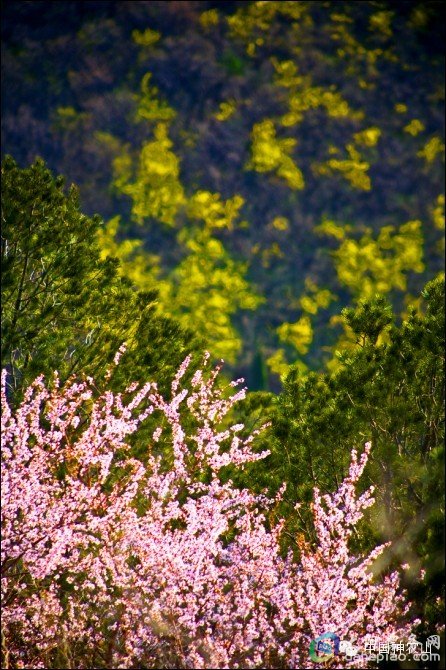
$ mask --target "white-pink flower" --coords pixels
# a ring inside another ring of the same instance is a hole
[[[19,408],[10,410],[3,385],[2,448],[3,465],[2,554],[3,641],[11,664],[17,667],[56,667],[64,662],[79,667],[218,667],[309,667],[308,651],[311,640],[330,629],[359,646],[368,634],[382,641],[396,634],[402,640],[412,629],[405,619],[407,609],[396,572],[375,583],[369,567],[385,547],[378,547],[367,556],[352,555],[349,544],[353,529],[373,500],[371,489],[357,497],[355,487],[367,461],[369,444],[359,459],[353,451],[349,474],[335,494],[322,496],[315,489],[313,510],[317,544],[313,546],[300,539],[300,562],[281,554],[280,543],[283,521],[270,528],[266,521],[269,506],[280,500],[284,487],[272,501],[219,480],[219,469],[229,464],[239,466],[266,457],[251,450],[255,435],[243,438],[243,425],[227,426],[230,409],[245,393],[244,389],[228,397],[217,385],[217,372],[196,371],[189,388],[179,388],[191,359],[187,357],[174,378],[170,402],[164,399],[153,384],[127,386],[125,397],[108,391],[96,398],[92,380],[70,381],[62,388],[57,382],[51,391],[40,377],[29,387]],[[154,410],[159,418],[144,464],[130,456],[128,439]],[[162,434],[171,436],[173,464],[169,470],[152,448]],[[186,431],[184,416],[191,412],[195,427]]]

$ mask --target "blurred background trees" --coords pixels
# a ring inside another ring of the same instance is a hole
[[[107,220],[120,215],[114,234],[115,243],[139,239],[138,253],[128,255],[126,271],[136,277],[130,264],[138,263],[141,285],[159,287],[159,310],[190,326],[191,312],[215,356],[225,355],[250,383],[260,384],[256,368],[261,360],[264,388],[279,389],[279,378],[297,359],[302,369],[316,370],[334,364],[333,347],[352,340],[337,316],[343,307],[379,292],[386,295],[400,315],[413,302],[424,284],[442,269],[441,239],[444,222],[443,25],[439,3],[401,2],[86,2],[40,3],[8,1],[3,7],[3,150],[25,166],[40,154],[52,169],[78,185],[82,207],[88,215],[98,212]],[[197,304],[186,306],[184,276],[192,276],[189,295]]]

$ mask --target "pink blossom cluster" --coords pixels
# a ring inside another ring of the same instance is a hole
[[[239,466],[266,457],[253,451],[254,434],[244,439],[241,424],[229,426],[228,413],[246,391],[221,390],[216,383],[218,368],[212,372],[196,371],[188,388],[181,388],[181,381],[191,361],[188,356],[175,377],[169,402],[160,395],[155,384],[131,385],[121,394],[109,391],[98,397],[92,380],[70,381],[61,388],[57,378],[49,385],[40,377],[29,387],[18,410],[11,411],[5,392],[5,372],[2,379],[3,491],[2,522],[2,630],[3,664],[5,668],[94,667],[120,668],[143,667],[225,668],[318,667],[308,658],[310,641],[329,630],[359,647],[370,636],[387,641],[406,638],[411,630],[397,572],[377,581],[369,568],[384,549],[382,545],[365,557],[353,555],[349,547],[352,532],[373,499],[371,489],[358,497],[355,487],[368,459],[369,443],[359,460],[353,451],[349,473],[336,493],[322,497],[316,489],[313,508],[317,544],[300,541],[300,560],[281,553],[280,542],[283,520],[270,528],[266,515],[282,494],[269,501],[220,478],[220,469],[228,464]],[[160,418],[143,462],[130,456],[128,439],[149,416]],[[173,464],[169,468],[154,448],[162,434],[171,441]],[[185,412],[194,428],[185,431]]]

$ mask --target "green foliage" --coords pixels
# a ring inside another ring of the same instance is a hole
[[[371,440],[373,457],[368,469],[369,482],[375,483],[378,502],[377,511],[370,519],[362,541],[366,541],[367,535],[395,542],[395,552],[415,568],[420,566],[427,570],[427,590],[420,594],[420,609],[437,591],[443,568],[443,537],[442,533],[444,477],[444,278],[440,277],[427,284],[422,294],[421,311],[412,309],[401,325],[395,325],[391,307],[382,296],[344,311],[344,319],[355,335],[357,343],[355,349],[340,352],[339,367],[333,373],[300,375],[297,368],[289,373],[275,409],[268,410],[273,419],[274,439],[269,443],[273,453],[266,465],[267,471],[258,474],[258,479],[274,488],[283,480],[288,482],[287,497],[289,505],[310,500],[312,487],[317,485],[324,491],[334,490],[347,465],[348,455],[356,443]],[[301,520],[306,533],[311,532],[303,510]],[[434,608],[437,618],[440,610]]]
[[[356,308],[347,308],[343,310],[343,316],[346,324],[352,331],[359,342],[363,345],[369,340],[373,345],[377,343],[378,338],[393,321],[393,315],[389,304],[383,297],[379,296],[372,301],[361,300]]]
[[[118,242],[118,232],[120,220],[119,215],[97,229],[96,233],[96,237],[100,253],[101,260],[111,257],[118,259],[119,263],[117,270],[120,275],[130,280],[138,289],[148,291],[152,290],[156,284],[157,278],[159,271],[159,259],[156,255],[150,254],[144,250],[142,241],[137,239],[125,239]]]
[[[186,354],[197,348],[195,338],[170,319],[155,314],[156,292],[136,291],[129,280],[119,275],[117,259],[112,256],[102,259],[96,239],[102,227],[99,217],[88,218],[79,212],[77,190],[73,187],[65,195],[62,177],[54,178],[41,160],[37,160],[31,167],[21,170],[9,156],[2,166],[2,361],[9,368],[12,392],[16,393],[39,374],[50,374],[57,368],[63,380],[71,374],[83,373],[102,376],[124,340],[129,345],[116,384],[131,379],[144,380],[151,373],[164,387]]]
[[[423,261],[423,240],[420,221],[410,221],[396,229],[392,226],[383,226],[375,240],[370,229],[366,228],[364,235],[357,239],[348,235],[352,230],[352,226],[340,226],[331,221],[326,220],[316,228],[317,234],[330,236],[340,242],[339,246],[332,254],[339,284],[348,288],[355,303],[361,306],[364,301],[369,301],[379,294],[388,296],[407,291],[408,279],[414,272],[422,273],[425,268]],[[341,349],[354,348],[357,334],[348,319],[342,319],[335,315],[330,320],[331,325],[341,325],[343,330],[334,348],[334,354]],[[337,367],[338,361],[335,355],[327,364],[327,368],[332,371]],[[416,302],[407,292],[404,301],[410,305]]]

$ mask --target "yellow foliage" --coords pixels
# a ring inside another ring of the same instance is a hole
[[[410,271],[420,273],[425,269],[422,262],[423,244],[420,221],[411,221],[401,226],[397,231],[393,226],[386,226],[381,229],[377,239],[373,239],[369,230],[360,240],[345,238],[336,252],[334,251],[335,265],[339,281],[350,289],[357,298],[371,298],[377,293],[385,294],[395,288],[405,292],[407,285],[406,273]]]
[[[60,106],[56,108],[55,119],[53,123],[54,127],[59,130],[73,131],[79,128],[82,122],[88,118],[88,114],[85,112],[80,112],[71,106]]]
[[[313,338],[313,332],[310,318],[304,314],[296,323],[288,323],[286,322],[279,326],[276,331],[280,341],[287,344],[291,344],[302,355],[306,354]]]
[[[117,155],[122,150],[122,146],[120,140],[116,137],[110,133],[101,131],[94,131],[94,137],[97,142],[103,145],[108,147],[113,153]]]
[[[366,147],[370,147],[374,146],[380,137],[381,131],[376,127],[371,127],[353,135],[354,143],[347,143],[346,148],[348,158],[329,158],[326,162],[318,164],[313,164],[312,169],[317,174],[331,176],[335,174],[339,174],[347,180],[355,189],[368,191],[371,190],[371,181],[367,171],[371,168],[369,162],[365,161],[355,145],[355,143]],[[329,147],[329,154],[334,155],[333,147]]]
[[[403,322],[407,320],[410,314],[416,312],[420,317],[423,313],[423,300],[422,296],[416,297],[410,294],[406,294],[403,299],[404,305],[404,309],[401,314],[401,318]]]
[[[396,112],[402,114],[407,112],[408,110],[408,109],[407,105],[400,103],[396,104],[395,104],[394,108]]]
[[[371,16],[369,22],[369,27],[371,31],[375,31],[381,33],[384,37],[389,38],[392,36],[391,22],[395,12],[389,11],[379,11]]]
[[[361,147],[370,148],[376,145],[381,135],[381,131],[377,126],[373,126],[353,134],[353,142],[348,143],[345,148],[347,153],[347,158],[332,157],[323,163],[317,164],[313,164],[312,168],[315,174],[331,176],[335,174],[339,174],[347,180],[355,189],[369,191],[372,186],[368,172],[370,168],[370,163],[364,159],[357,147]],[[339,150],[329,144],[328,151],[329,156],[337,156]]]
[[[296,368],[303,374],[308,373],[308,366],[304,364],[302,360],[293,360],[292,365],[287,361],[285,349],[280,348],[265,361],[268,367],[272,373],[276,374],[283,379],[291,369],[291,367]]]
[[[445,194],[440,194],[437,198],[434,208],[432,210],[432,217],[435,227],[440,230],[445,230]]]
[[[159,32],[149,29],[144,30],[146,31],[132,30],[132,40],[137,44],[145,47],[149,47],[155,44],[160,40],[161,36]]]
[[[301,121],[308,110],[324,107],[328,116],[336,118],[349,118],[355,120],[361,120],[365,114],[361,111],[352,110],[348,103],[334,87],[326,88],[312,85],[311,76],[299,76],[297,65],[290,60],[280,62],[274,56],[271,60],[276,72],[275,83],[279,86],[290,89],[290,93],[288,101],[289,110],[281,119],[282,126],[290,126],[295,125]]]
[[[239,215],[239,211],[244,203],[244,199],[239,195],[222,202],[220,194],[206,191],[197,191],[188,201],[186,210],[189,218],[203,220],[209,229],[216,228],[226,228],[232,230],[234,219]]]
[[[332,357],[326,364],[327,370],[332,373],[339,369],[341,365],[340,358],[348,352],[353,352],[359,345],[358,337],[348,324],[346,324],[342,316],[338,314],[331,317],[329,323],[330,327],[342,326],[342,331],[334,347],[325,348],[332,353]],[[388,330],[386,327],[379,335],[376,342],[378,346],[385,344],[389,341]]]
[[[337,298],[327,289],[319,289],[317,285],[309,278],[305,278],[305,287],[308,293],[307,295],[303,295],[300,299],[300,305],[303,310],[313,315],[317,314],[320,308],[327,308],[332,300]]]
[[[272,56],[271,61],[276,71],[275,83],[286,88],[290,88],[303,82],[304,78],[297,76],[298,70],[297,66],[293,60],[280,61],[276,58]]]
[[[275,18],[277,14],[281,15],[286,19],[301,23],[305,27],[312,24],[311,18],[308,14],[308,9],[306,3],[296,2],[288,0],[273,0],[266,2],[257,1],[250,3],[244,3],[232,16],[228,16],[227,20],[231,37],[238,39],[245,43],[248,55],[254,55],[255,51],[255,44],[261,33],[268,35],[272,22]]]
[[[316,301],[311,297],[309,296],[305,296],[305,295],[301,297],[300,301],[300,305],[303,310],[313,315],[317,314],[318,308]]]
[[[376,145],[381,135],[381,130],[377,127],[371,127],[353,135],[354,140],[356,144],[368,147],[372,147]]]
[[[436,158],[438,154],[442,155],[444,161],[444,156],[445,146],[440,137],[434,136],[426,143],[422,150],[417,153],[418,156],[424,158],[428,164],[431,164]]]
[[[156,126],[153,141],[146,142],[142,147],[139,158],[135,181],[131,181],[130,173],[132,162],[128,155],[124,155],[114,161],[115,185],[124,193],[130,196],[133,200],[132,213],[138,223],[142,224],[146,218],[154,218],[167,225],[173,226],[179,209],[186,201],[183,188],[179,179],[179,161],[176,155],[171,151],[172,143],[168,137],[166,125],[161,123]]]
[[[368,162],[349,159],[330,159],[326,162],[312,167],[317,174],[324,175],[331,175],[338,173],[346,179],[355,189],[368,191],[371,190],[371,180],[367,173],[370,166]]]
[[[285,231],[289,229],[289,222],[287,218],[282,216],[283,217],[275,217],[272,222],[272,227],[280,231]]]
[[[266,360],[266,364],[271,371],[272,372],[282,377],[288,372],[290,366],[286,359],[285,350],[283,349],[278,349],[275,353]]]
[[[410,15],[409,24],[413,26],[418,29],[425,27],[429,20],[429,15],[428,11],[425,6],[420,5],[416,5],[413,9]]]
[[[184,229],[179,234],[179,242],[184,244],[189,253],[171,273],[162,279],[159,264],[159,258],[145,252],[141,240],[125,240],[119,243],[116,239],[119,225],[119,217],[115,217],[97,232],[102,259],[111,256],[120,259],[118,270],[121,275],[128,278],[140,289],[147,290],[156,288],[159,294],[158,309],[161,314],[175,317],[183,326],[201,334],[215,357],[220,357],[234,363],[241,346],[241,340],[231,321],[231,317],[238,309],[255,310],[264,299],[254,293],[244,277],[246,270],[245,265],[231,259],[220,240],[213,238],[208,230]]]
[[[304,188],[305,184],[302,172],[296,165],[293,160],[289,156],[285,156],[283,159],[281,164],[277,171],[277,175],[285,180],[292,190],[300,190]]]
[[[181,238],[190,252],[170,275],[169,280],[164,286],[161,296],[165,310],[176,317],[181,324],[201,334],[210,344],[213,355],[234,362],[241,346],[241,340],[231,322],[231,315],[240,309],[256,309],[263,299],[254,293],[244,277],[245,265],[230,258],[221,242],[211,236],[209,230],[184,231]]]
[[[166,123],[157,123],[153,139],[142,145],[137,162],[133,160],[126,146],[114,162],[114,185],[132,198],[132,215],[137,222],[142,223],[149,217],[170,226],[175,226],[179,213],[201,223],[195,227],[184,225],[177,234],[177,242],[184,247],[187,254],[173,270],[163,277],[160,272],[157,258],[144,253],[141,241],[136,240],[117,243],[116,238],[119,219],[114,219],[98,234],[103,254],[116,256],[121,262],[121,272],[141,288],[157,288],[159,296],[158,308],[161,313],[175,317],[180,324],[202,335],[213,355],[234,362],[241,346],[241,340],[231,321],[232,315],[239,310],[254,310],[264,300],[254,292],[245,278],[246,265],[232,259],[221,241],[211,235],[214,229],[232,229],[244,201],[240,194],[223,201],[220,194],[202,190],[187,197],[181,184],[179,160],[173,151]],[[142,86],[147,92],[150,80],[149,75]]]
[[[237,106],[235,100],[231,100],[224,102],[220,103],[219,110],[214,116],[219,121],[224,121],[230,118],[236,112]]]
[[[425,127],[423,123],[418,119],[412,119],[404,128],[403,130],[407,133],[415,137],[416,136],[420,133],[425,130]]]
[[[78,115],[74,107],[69,106],[67,107],[58,107],[56,110],[57,115],[63,118],[65,118],[69,119]]]
[[[345,14],[340,14],[335,12],[330,15],[330,17],[333,22],[346,23],[353,23],[353,19]]]
[[[75,118],[78,116],[78,112],[76,112],[75,108],[71,106],[59,106],[56,110],[56,114],[62,119],[70,119]]]
[[[141,84],[141,93],[139,97],[139,101],[136,116],[149,121],[157,121],[168,122],[174,119],[176,115],[176,111],[164,101],[159,98],[159,91],[157,87],[150,84],[152,74],[149,72],[144,75]]]
[[[296,143],[295,139],[278,141],[277,139],[273,121],[267,119],[260,123],[254,125],[252,133],[253,144],[251,161],[255,169],[260,172],[272,171],[278,168],[281,164],[283,155],[287,152],[293,149]]]
[[[344,354],[349,351],[352,351],[358,347],[357,337],[353,330],[345,323],[340,315],[335,315],[330,318],[329,325],[332,327],[342,325],[343,331],[340,335],[334,347],[330,348],[333,357],[326,363],[326,367],[329,372],[333,373],[341,367],[340,358],[341,354]]]
[[[113,184],[119,191],[124,192],[133,177],[133,163],[132,158],[128,152],[128,147],[124,146],[120,154],[113,160],[113,173],[114,177]]]
[[[277,243],[275,241],[270,247],[263,250],[261,255],[262,261],[262,266],[266,268],[270,267],[270,262],[271,258],[284,258],[285,256]]]
[[[143,241],[126,239],[121,242],[116,240],[120,219],[117,215],[97,231],[97,238],[100,250],[100,258],[104,259],[110,256],[119,259],[120,263],[118,267],[118,271],[121,275],[129,279],[139,288],[145,290],[153,289],[158,280],[159,266],[159,257],[148,253],[143,250]]]
[[[313,315],[317,314],[318,308],[318,306],[316,302],[312,297],[303,295],[300,299],[300,305],[303,310]]]
[[[261,30],[267,30],[273,17],[274,17],[275,12],[268,11],[268,17],[265,13],[257,12],[252,12],[252,10],[248,13],[245,8],[241,8],[234,14],[227,17],[230,35],[236,37],[245,41],[249,39],[254,29]],[[258,3],[253,3],[255,10]],[[271,9],[272,3],[269,3]]]
[[[324,91],[320,89],[321,106],[325,107],[328,115],[336,118],[341,117],[357,118],[357,116],[351,109],[347,103],[337,91]],[[319,93],[319,89],[314,89],[315,93],[315,98],[317,98],[317,93]],[[362,119],[362,112],[361,117]]]
[[[290,155],[297,142],[294,138],[278,139],[276,136],[276,131],[272,120],[268,119],[254,125],[252,132],[252,155],[247,167],[258,172],[276,172],[278,176],[283,178],[292,189],[300,190],[304,188],[304,179],[301,171],[296,165]]]
[[[349,227],[347,226],[341,226],[337,225],[334,221],[330,220],[324,220],[323,222],[314,228],[314,232],[319,235],[328,235],[340,240],[344,239],[347,231],[348,233]]]
[[[213,26],[218,25],[219,19],[219,13],[217,9],[211,9],[206,11],[202,12],[199,18],[199,21],[202,27],[206,29]]]
[[[392,62],[397,62],[397,57],[394,51],[394,47],[385,49],[380,48],[370,49],[356,39],[349,29],[348,23],[353,23],[344,15],[332,14],[331,18],[333,22],[330,28],[330,35],[333,41],[339,45],[337,52],[338,57],[346,61],[346,75],[358,78],[361,88],[374,88],[374,81],[378,76],[379,72],[376,66],[379,60],[385,59]],[[391,35],[390,20],[392,13],[383,11],[377,13],[372,17],[369,25],[372,30],[381,32],[384,38]]]

